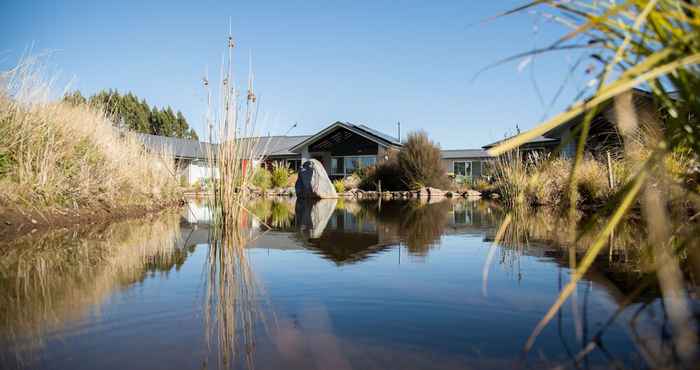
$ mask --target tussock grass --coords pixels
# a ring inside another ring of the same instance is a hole
[[[174,175],[174,161],[166,154],[148,153],[132,134],[117,131],[108,117],[102,112],[86,105],[75,106],[64,102],[52,102],[48,99],[49,85],[42,80],[35,61],[27,60],[12,70],[3,72],[0,76],[0,206],[11,207],[29,207],[37,209],[58,208],[116,208],[134,205],[145,206],[172,201],[178,197],[178,185]]]

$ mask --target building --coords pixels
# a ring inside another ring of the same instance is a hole
[[[158,153],[166,153],[174,157],[177,174],[183,183],[189,184],[193,184],[204,179],[218,176],[218,170],[209,166],[208,153],[215,157],[217,152],[217,145],[195,140],[169,137],[148,134],[136,133],[137,139],[142,141],[147,150]]]
[[[243,140],[255,140],[253,152],[262,159],[262,165],[270,166],[277,161],[283,163],[296,172],[303,161],[314,158],[322,163],[331,178],[341,178],[349,175],[361,168],[375,165],[389,159],[389,156],[401,150],[403,144],[396,138],[366,126],[337,121],[315,134],[302,136],[269,136]],[[216,169],[209,168],[207,157],[208,150],[216,153],[217,145],[191,140],[144,134],[138,134],[139,138],[149,150],[171,153],[175,158],[179,174],[190,185],[207,177],[216,176]],[[442,150],[442,165],[445,172],[471,179],[481,176],[484,161],[488,160],[488,155],[483,149]]]
[[[566,158],[571,158],[575,156],[576,148],[579,138],[579,134],[585,113],[581,113],[563,124],[535,138],[519,147],[521,153],[539,152],[544,154],[549,153],[555,153]],[[586,151],[595,155],[608,152],[619,153],[623,147],[622,139],[618,131],[613,101],[612,100],[603,104],[591,122],[588,135],[586,139]],[[640,127],[654,127],[661,121],[658,107],[654,102],[652,94],[646,91],[638,89],[632,89],[632,99]],[[510,138],[508,138],[483,146],[487,150]]]

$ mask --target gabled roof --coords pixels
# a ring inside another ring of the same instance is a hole
[[[207,153],[209,149],[216,155],[218,145],[202,142],[196,140],[162,136],[142,133],[135,133],[136,137],[141,141],[148,150],[156,152],[166,152],[170,153],[176,158],[199,159],[207,159]]]
[[[458,149],[454,150],[441,150],[441,159],[450,159],[473,158],[484,158],[491,157],[485,150],[481,149]]]
[[[272,136],[238,139],[241,140],[257,140],[253,151],[255,155],[266,156],[294,156],[298,154],[290,151],[291,148],[301,142],[309,138],[309,135],[302,136]]]
[[[298,153],[303,146],[310,144],[323,137],[327,134],[338,128],[344,128],[354,133],[364,137],[381,145],[386,147],[389,146],[399,147],[402,145],[398,139],[375,130],[363,125],[357,125],[350,123],[337,121],[319,132],[301,141],[288,150],[293,153]]]

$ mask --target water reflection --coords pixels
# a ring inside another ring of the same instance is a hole
[[[67,329],[70,325],[99,310],[103,302],[116,292],[157,273],[164,273],[183,264],[193,247],[184,245],[179,236],[179,214],[166,214],[148,221],[140,220],[117,223],[104,228],[72,231],[58,230],[39,237],[29,236],[0,244],[0,341],[4,349],[2,363],[9,366],[31,366],[51,333]]]
[[[571,234],[568,222],[544,212],[514,214],[501,244],[489,249],[505,214],[497,205],[467,200],[358,202],[340,199],[311,202],[282,199],[257,199],[245,205],[225,233],[211,225],[212,215],[205,203],[192,203],[181,216],[171,214],[94,229],[56,232],[38,237],[28,237],[0,245],[0,331],[2,367],[47,368],[152,368],[174,363],[180,368],[334,369],[505,368],[517,363],[521,346],[558,291],[568,282],[572,256],[578,256],[589,241]],[[678,364],[667,313],[645,256],[644,231],[630,221],[615,231],[611,250],[590,269],[571,300],[543,334],[538,358],[529,358],[525,367],[672,367]],[[490,249],[494,263],[487,265],[489,294],[482,294],[482,270]],[[99,318],[111,310],[119,313],[106,323]],[[156,299],[166,292],[172,292],[170,304]],[[590,224],[593,234],[601,226]]]
[[[261,290],[248,261],[245,248],[250,241],[257,236],[257,229],[250,224],[258,219],[248,217],[247,210],[239,207],[229,219],[238,227],[212,228],[204,272],[205,295],[203,305],[205,335],[208,355],[213,352],[217,354],[217,368],[223,369],[235,367],[234,364],[243,364],[245,368],[254,369],[255,327],[258,322],[266,323],[260,307]],[[204,366],[208,367],[207,360],[205,356]]]

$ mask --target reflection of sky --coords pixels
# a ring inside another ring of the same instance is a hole
[[[551,259],[523,255],[515,262],[495,260],[490,270],[487,297],[482,294],[482,269],[489,247],[482,234],[447,234],[424,257],[416,258],[403,247],[395,246],[378,252],[370,259],[351,264],[338,265],[306,249],[302,240],[290,237],[291,233],[271,232],[259,237],[247,252],[251,267],[265,293],[267,317],[275,317],[265,325],[257,325],[256,369],[299,368],[379,368],[383,369],[491,367],[502,368],[518,357],[525,340],[558,293],[560,279],[565,285],[569,272]],[[49,338],[43,364],[51,368],[151,369],[168,367],[172,364],[184,369],[200,369],[204,358],[214,367],[217,356],[207,353],[201,315],[203,268],[208,246],[201,243],[180,268],[164,273],[156,273],[114,294],[101,305],[100,313],[89,316]],[[584,281],[578,286],[576,307],[581,314],[584,332],[593,333],[618,306],[604,287]],[[571,303],[567,303],[562,311],[563,339],[557,334],[557,319],[543,332],[531,357],[535,362],[541,355],[552,361],[566,361],[564,343],[575,351],[581,350],[575,334]],[[605,334],[604,343],[614,356],[630,362],[632,348],[624,319]],[[345,227],[362,230],[367,222],[337,211],[328,226],[336,228],[341,219]],[[627,307],[623,316],[626,320],[635,307]],[[592,361],[602,361],[596,353]],[[289,249],[279,248],[281,242]]]

